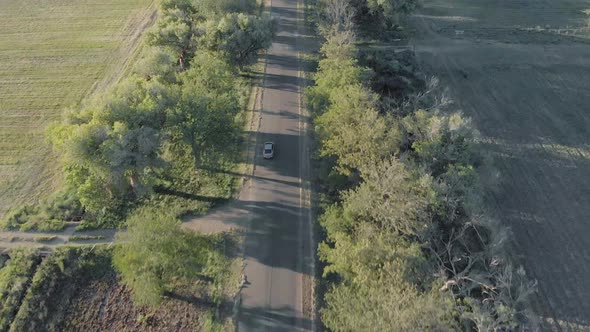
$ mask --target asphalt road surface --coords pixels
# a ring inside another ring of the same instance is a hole
[[[254,172],[250,182],[241,194],[239,208],[247,214],[249,220],[245,246],[245,273],[247,281],[242,293],[242,301],[237,326],[239,331],[280,331],[311,330],[312,324],[304,313],[304,299],[308,294],[303,282],[310,269],[305,263],[309,253],[309,211],[303,207],[302,184],[305,180],[308,166],[300,105],[300,88],[298,50],[298,29],[303,26],[297,0],[272,0],[271,14],[277,20],[277,35],[268,53]],[[267,160],[262,159],[262,146],[265,141],[272,141],[276,144],[275,159]]]

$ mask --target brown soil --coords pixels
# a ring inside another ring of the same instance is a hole
[[[132,301],[130,289],[118,282],[114,273],[110,273],[105,277],[83,288],[75,295],[66,311],[64,322],[64,331],[197,331],[202,329],[203,320],[211,306],[207,301],[201,301],[198,297],[180,296],[176,299],[168,299],[157,309],[135,306]]]
[[[538,293],[531,301],[548,330],[577,331],[590,329],[590,226],[587,219],[590,215],[590,88],[590,47],[588,43],[587,16],[582,11],[590,7],[588,1],[520,0],[424,0],[424,7],[415,18],[417,33],[414,46],[419,59],[428,71],[439,76],[460,109],[470,116],[481,133],[482,147],[490,154],[498,174],[498,185],[487,193],[487,202],[491,215],[503,221],[513,232],[514,252],[531,277],[538,280]]]

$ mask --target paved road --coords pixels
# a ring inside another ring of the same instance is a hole
[[[238,320],[238,331],[287,331],[311,329],[311,323],[303,313],[303,299],[308,291],[304,289],[304,278],[308,269],[304,262],[305,253],[309,251],[307,209],[301,207],[302,200],[301,179],[305,180],[306,161],[303,135],[300,126],[301,117],[299,105],[300,97],[299,81],[298,41],[299,17],[298,0],[272,0],[272,16],[277,19],[278,26],[277,35],[268,54],[255,170],[249,186],[243,196],[244,208],[249,212],[250,224],[245,247],[247,286],[242,292],[242,305]],[[263,141],[275,141],[277,148],[275,160],[262,160],[260,151]]]

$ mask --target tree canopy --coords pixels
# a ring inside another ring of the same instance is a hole
[[[210,237],[183,230],[180,227],[180,221],[173,216],[159,211],[149,210],[140,210],[127,220],[127,232],[117,234],[117,241],[121,242],[115,248],[113,261],[115,267],[121,274],[123,282],[131,287],[135,301],[140,304],[155,305],[159,304],[165,294],[174,291],[177,280],[185,278],[192,279],[199,276],[206,277],[211,274],[211,266],[215,266],[214,261],[224,260],[221,254],[217,252]]]

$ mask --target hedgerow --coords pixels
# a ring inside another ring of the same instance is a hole
[[[323,168],[331,168],[330,176],[319,179],[326,203],[320,222],[325,232],[325,239],[319,248],[319,255],[324,264],[325,304],[321,310],[323,324],[335,331],[368,330],[424,331],[429,330],[519,330],[527,320],[526,298],[532,286],[521,269],[514,269],[502,249],[507,234],[500,224],[487,219],[482,211],[482,190],[479,178],[486,168],[486,163],[476,144],[477,134],[470,121],[439,95],[435,80],[423,80],[415,68],[409,68],[408,53],[401,53],[399,61],[393,56],[380,58],[371,52],[358,52],[356,26],[346,23],[352,16],[358,18],[359,1],[327,0],[322,2],[325,19],[319,29],[325,38],[314,86],[307,91],[307,100],[314,116],[315,133],[319,141],[318,157]],[[334,173],[339,174],[340,181],[333,183]],[[383,5],[376,10],[390,10]],[[381,16],[373,12],[366,15]]]

